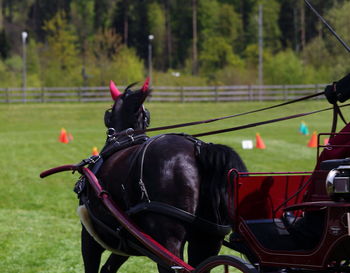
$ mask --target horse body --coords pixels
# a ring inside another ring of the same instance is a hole
[[[121,208],[127,212],[142,202],[148,203],[153,202],[163,203],[174,207],[217,224],[229,224],[227,211],[226,174],[230,168],[236,168],[241,171],[246,171],[244,163],[232,149],[226,146],[217,144],[208,144],[186,135],[174,134],[166,134],[151,138],[143,144],[125,148],[111,155],[103,164],[97,174],[102,186],[109,192],[112,198]],[[195,266],[205,259],[218,253],[224,236],[220,234],[213,234],[204,229],[199,229],[184,221],[180,221],[170,215],[165,215],[150,211],[144,211],[129,216],[146,233],[178,257],[183,258],[183,251],[186,240],[188,244],[189,265]],[[117,96],[112,95],[115,99],[115,104],[105,124],[118,132],[129,127],[136,129],[142,127],[145,123],[142,105],[145,95],[145,89],[141,91]],[[102,268],[100,272],[115,272],[127,259],[128,255],[140,255],[142,254],[129,243],[134,240],[122,230],[119,231],[120,238],[108,232],[101,225],[95,224],[94,228],[98,237],[111,248],[120,251],[112,254]],[[104,249],[87,229],[83,227],[82,236],[82,251],[86,273],[97,273],[101,255]],[[105,224],[113,229],[118,230],[118,223],[108,212],[93,193],[89,192],[88,197],[91,214],[96,215]],[[159,272],[169,272],[168,268],[158,265]],[[132,116],[133,124],[126,122],[128,116]],[[132,101],[132,109],[130,113],[130,101]],[[129,113],[125,116],[127,106]]]

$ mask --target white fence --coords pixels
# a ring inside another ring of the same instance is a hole
[[[148,101],[173,102],[217,101],[263,101],[288,100],[323,91],[326,85],[324,84],[315,84],[311,85],[266,85],[262,86],[254,85],[220,86],[154,86],[151,96]],[[44,87],[42,88],[0,88],[0,103],[51,102],[87,102],[110,101],[109,87]],[[315,99],[321,99],[325,97],[319,96]],[[125,87],[120,87],[120,90],[124,90]]]

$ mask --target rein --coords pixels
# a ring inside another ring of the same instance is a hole
[[[228,128],[219,130],[211,131],[203,133],[195,134],[192,136],[197,137],[223,133],[233,131],[245,129],[263,125],[281,121],[297,118],[313,114],[330,110],[334,109],[334,107],[329,107],[327,108],[299,114],[291,115],[290,116],[273,119],[259,122],[247,124],[245,125]],[[343,107],[348,106],[350,105],[350,103],[340,106],[336,106],[339,108]]]
[[[333,107],[330,107],[305,113],[297,114],[279,118],[238,126],[224,129],[207,132],[191,135],[195,137],[199,137],[217,134],[239,130],[250,128],[263,125],[286,120],[297,118],[333,109],[333,115],[332,132],[336,128],[338,114],[346,125],[346,122],[340,110],[340,108],[350,105],[350,104],[341,105],[341,107],[334,103]],[[132,128],[129,128],[131,134],[138,134],[155,131],[159,131],[169,129],[179,128],[201,124],[205,124],[231,118],[259,112],[283,106],[298,102],[322,95],[326,92],[321,92],[313,94],[289,101],[267,107],[262,108],[241,113],[222,117],[199,121],[178,124],[148,129],[133,130]],[[111,137],[117,137],[120,133],[115,132]]]
[[[222,120],[236,117],[246,115],[263,111],[287,105],[305,100],[325,94],[324,90],[323,92],[320,92],[302,97],[289,101],[267,107],[262,108],[245,112],[237,114],[230,115],[217,118],[191,122],[186,123],[182,123],[171,125],[147,129],[143,129],[135,130],[131,129],[133,134],[142,134],[148,132],[158,131],[178,128],[191,126],[195,125],[204,124],[210,123]],[[114,134],[109,134],[109,131],[107,131],[110,137],[117,137],[122,133],[114,132],[112,133]],[[196,136],[200,136],[203,134],[199,134],[197,135],[193,135]],[[265,124],[267,123],[262,123]],[[257,126],[259,125],[254,125]]]

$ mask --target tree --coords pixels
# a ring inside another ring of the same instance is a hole
[[[172,68],[172,35],[171,26],[170,11],[171,13],[170,6],[170,0],[162,0],[164,1],[165,17],[166,23],[165,21],[166,33],[166,50],[165,54],[166,58],[166,67],[169,68],[167,69]]]
[[[231,45],[227,43],[227,41],[222,37],[211,37],[204,42],[202,50],[200,54],[201,70],[205,73],[209,73],[218,69],[221,69],[227,66],[235,66],[239,67],[243,65],[242,60],[238,56],[233,53]]]
[[[110,64],[115,60],[117,55],[122,47],[122,38],[114,29],[108,28],[110,29],[101,30],[94,36],[89,45],[88,52],[87,70],[94,75],[95,79],[93,79],[96,85],[101,85],[106,83],[104,76],[110,68]]]
[[[102,29],[109,28],[111,25],[111,16],[113,12],[113,5],[114,1],[110,0],[94,0],[94,12],[95,10],[94,19],[94,28],[96,32]]]
[[[71,67],[76,65],[77,59],[77,50],[76,43],[77,39],[71,27],[66,18],[65,12],[60,11],[50,20],[45,22],[43,28],[47,34],[48,52],[49,58],[57,61],[63,70],[69,70]]]
[[[227,4],[223,4],[219,6],[218,21],[216,27],[215,27],[217,35],[224,37],[227,42],[233,46],[233,50],[240,52],[242,48],[242,39],[241,39],[243,31],[242,22],[240,16],[237,14],[232,6]]]
[[[192,27],[192,10],[188,0],[179,0],[175,1],[171,1],[170,4],[171,13],[170,16],[171,22],[172,44],[172,68],[181,68],[189,57],[191,52],[192,40],[193,36]],[[192,64],[191,66],[190,72],[192,69]],[[192,57],[189,58],[192,60]]]
[[[197,75],[198,73],[198,45],[197,47],[198,39],[197,19],[197,8],[198,10],[197,0],[192,0],[192,31],[193,35],[192,40],[192,73],[193,75]]]
[[[249,40],[248,38],[249,43],[257,43],[258,29],[258,24],[257,19],[258,13],[258,9],[259,3],[263,5],[263,18],[264,47],[268,48],[273,51],[276,51],[280,49],[280,44],[281,32],[279,26],[280,3],[276,0],[261,0],[257,1],[253,8],[252,12],[250,16],[248,34],[249,32]]]
[[[37,0],[23,1],[19,0],[21,6],[25,3],[30,4],[28,12],[22,12],[22,14],[28,14],[28,18],[26,18],[28,27],[31,31],[33,36],[35,36],[39,42],[44,41],[46,37],[46,33],[43,27],[45,23],[50,20],[56,15],[58,11],[63,11],[67,16],[70,12],[70,2],[74,0],[59,0],[53,1],[41,0]]]
[[[83,86],[87,85],[87,80],[88,76],[86,70],[88,40],[93,34],[93,29],[94,7],[94,0],[77,0],[71,3],[71,13],[72,21],[76,31],[78,37],[80,49],[82,56],[82,74]]]
[[[298,57],[303,59],[305,73],[315,68],[325,70],[336,79],[348,71],[346,53],[335,39],[331,37],[320,21],[302,1],[280,0],[162,0],[137,1],[125,0],[59,0],[55,1],[39,0],[0,0],[0,55],[4,60],[11,59],[9,66],[5,61],[3,68],[13,70],[22,50],[20,33],[26,30],[29,34],[29,42],[33,41],[34,51],[40,51],[40,66],[34,69],[47,83],[52,85],[59,77],[65,79],[59,83],[71,81],[86,85],[105,82],[104,75],[109,75],[107,69],[113,68],[121,50],[134,60],[134,54],[143,60],[147,60],[148,50],[148,34],[155,34],[153,42],[153,57],[155,70],[182,69],[184,73],[195,74],[197,70],[207,76],[216,74],[218,70],[229,80],[230,75],[237,74],[236,79],[245,77],[247,83],[255,73],[257,40],[257,14],[259,3],[264,5],[264,52],[274,54],[291,48],[298,53]],[[347,25],[349,25],[347,13],[349,0],[312,0],[313,5],[331,24],[345,40],[349,41]],[[64,12],[63,33],[57,28],[55,33],[47,27],[59,11]],[[310,72],[310,79],[317,78],[319,74]],[[131,50],[126,52],[122,44]],[[328,66],[321,65],[323,60]],[[244,69],[240,66],[244,60]],[[105,44],[100,39],[106,39]]]
[[[125,46],[123,46],[120,51],[117,55],[114,62],[112,63],[111,70],[113,74],[113,79],[115,79],[122,84],[126,85],[132,82],[137,82],[143,80],[144,74],[144,64],[140,58],[137,55],[134,49],[130,49]]]
[[[333,75],[332,75],[335,79],[343,77],[346,74],[350,72],[349,59],[349,52],[345,50],[338,40],[325,29],[326,34],[324,37],[327,48],[330,54],[331,58],[328,60],[323,59],[327,65],[331,65],[333,68]],[[349,17],[348,12],[350,8],[350,2],[346,2],[337,4],[325,15],[331,25],[348,45],[349,47],[350,41],[350,21]]]
[[[161,7],[158,3],[155,2],[148,5],[148,9],[147,12],[149,28],[149,34],[155,35],[155,39],[152,41],[153,49],[153,55],[154,63],[155,67],[161,70],[165,70],[165,60],[164,60],[166,40],[166,29],[165,16],[164,12]]]
[[[56,77],[60,78],[60,84],[64,84],[65,81],[72,80],[71,75],[73,78],[73,70],[74,70],[81,65],[78,61],[78,51],[76,45],[77,40],[70,24],[69,24],[64,11],[60,11],[50,20],[45,22],[43,28],[47,34],[47,46],[42,45],[43,55],[42,53],[41,63],[46,84],[51,85]],[[66,76],[58,75],[60,72],[65,74]],[[77,77],[75,74],[74,81],[77,81]]]
[[[3,59],[5,59],[9,57],[10,55],[10,51],[11,47],[7,37],[6,33],[4,29],[3,28],[0,32],[0,57]]]
[[[265,60],[265,77],[264,81],[268,84],[299,84],[303,82],[303,65],[301,61],[291,49],[284,51],[279,53],[270,58]]]

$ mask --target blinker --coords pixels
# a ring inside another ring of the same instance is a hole
[[[108,128],[110,125],[112,114],[112,109],[109,109],[105,111],[104,120],[105,126]]]

